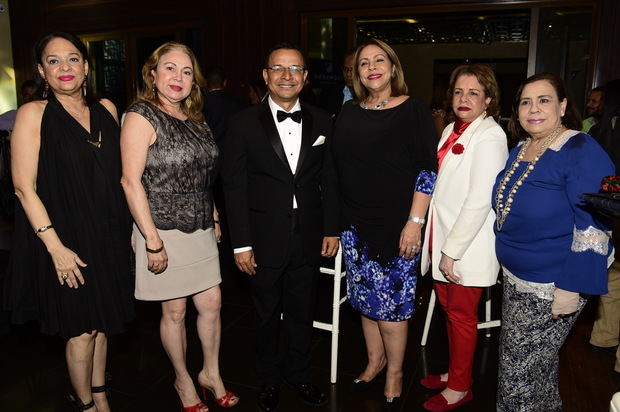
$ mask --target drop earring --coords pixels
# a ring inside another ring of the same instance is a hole
[[[44,99],[47,98],[49,91],[49,85],[46,79],[45,81],[44,87],[43,89],[42,96]]]
[[[86,77],[82,85],[82,93],[85,98],[87,94],[87,84]]]

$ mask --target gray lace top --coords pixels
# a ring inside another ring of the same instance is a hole
[[[216,175],[216,169],[219,152],[210,129],[205,123],[201,123],[188,119],[184,121],[172,117],[149,102],[141,101],[130,106],[126,112],[135,112],[147,119],[155,130],[157,138],[154,144],[149,147],[142,182],[146,192],[154,222],[157,228],[164,230],[177,229],[189,234],[195,230],[213,227],[213,201],[212,188]]]

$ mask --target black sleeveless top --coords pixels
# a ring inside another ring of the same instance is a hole
[[[135,112],[147,119],[155,130],[157,138],[154,144],[149,147],[142,183],[147,194],[153,220],[157,228],[165,230],[176,229],[188,233],[213,227],[213,195],[212,187],[216,177],[219,152],[210,129],[206,124],[188,119],[184,121],[169,115],[148,101],[140,101],[129,107],[126,112]]]
[[[119,127],[110,113],[99,103],[89,104],[91,133],[87,132],[63,107],[54,97],[50,97],[42,117],[36,190],[62,243],[77,254],[88,266],[80,268],[86,283],[76,289],[60,285],[52,260],[43,243],[35,234],[19,201],[16,201],[14,240],[5,295],[14,322],[21,323],[30,320],[39,320],[42,332],[68,338],[97,329],[112,334],[121,332],[128,321],[133,318],[133,278],[131,274],[130,250],[131,221],[123,191],[120,184],[121,172],[119,136]],[[100,141],[99,148],[90,142]]]

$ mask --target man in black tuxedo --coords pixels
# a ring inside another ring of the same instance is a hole
[[[222,172],[230,230],[237,268],[251,276],[253,300],[257,319],[256,364],[258,376],[263,386],[257,399],[260,411],[277,410],[281,380],[290,384],[306,402],[320,406],[327,402],[326,395],[309,382],[310,353],[313,316],[320,257],[334,257],[338,248],[338,200],[333,163],[326,145],[331,133],[332,123],[327,113],[310,105],[300,102],[298,97],[307,76],[304,58],[297,48],[285,44],[274,47],[269,54],[263,74],[270,96],[262,102],[237,114],[230,122],[223,153]],[[280,317],[282,312],[285,346],[278,351]]]

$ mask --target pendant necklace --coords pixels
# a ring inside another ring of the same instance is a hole
[[[101,131],[99,131],[98,138],[98,140],[94,141],[90,140],[86,140],[95,147],[100,148],[101,144]]]
[[[495,197],[496,209],[496,227],[498,231],[501,231],[506,219],[510,212],[514,197],[517,191],[522,185],[524,181],[534,169],[539,159],[563,128],[562,124],[546,137],[535,156],[526,166],[523,172],[514,183],[506,196],[504,194],[508,184],[518,167],[533,139],[529,136],[521,148],[511,165],[507,170],[497,186]]]
[[[373,106],[369,106],[368,104],[364,103],[360,103],[360,107],[364,108],[362,109],[373,110],[379,110],[383,108],[388,104],[390,100],[388,99],[387,99],[380,102]]]

